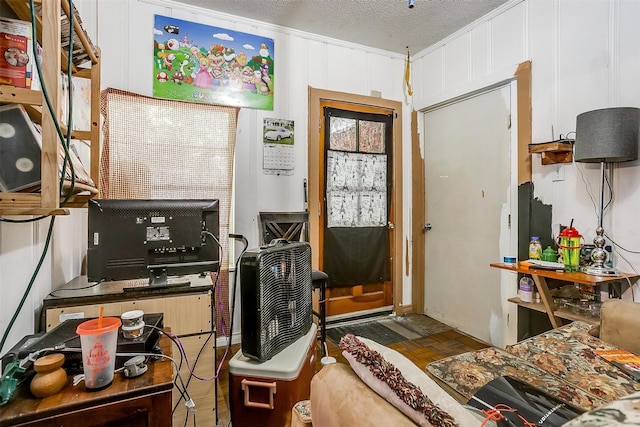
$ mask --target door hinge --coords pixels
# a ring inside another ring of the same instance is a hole
[[[321,132],[322,128],[322,120],[320,117],[319,119],[318,132]]]

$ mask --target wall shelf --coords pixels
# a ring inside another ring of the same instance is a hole
[[[560,163],[571,163],[573,159],[573,140],[558,140],[545,143],[528,144],[529,154],[540,153],[541,155],[541,163],[544,165]]]
[[[61,106],[60,72],[66,72],[68,64],[65,50],[69,44],[67,33],[70,22],[69,15],[74,14],[74,53],[72,66],[72,76],[86,78],[91,80],[90,129],[72,132],[74,136],[90,142],[90,177],[98,186],[99,178],[99,121],[100,69],[99,48],[93,45],[82,27],[80,18],[76,10],[71,8],[68,0],[35,1],[34,8],[36,19],[37,38],[42,46],[45,60],[41,64],[43,81],[54,109],[53,116],[45,106],[43,91],[34,90],[3,85],[0,86],[0,103],[17,103],[22,104],[32,120],[41,124],[42,130],[41,159],[41,179],[39,191],[31,193],[23,192],[0,192],[0,215],[68,215],[70,207],[85,207],[88,199],[98,194],[98,189],[76,184],[70,201],[63,206],[64,191],[60,191],[59,152],[61,145],[54,122],[60,122]],[[31,21],[31,3],[27,0],[5,0],[21,21]],[[68,190],[70,186],[66,182],[64,188]]]

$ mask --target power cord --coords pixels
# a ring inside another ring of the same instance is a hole
[[[12,317],[7,326],[0,342],[0,352],[5,344],[9,334],[29,294],[37,276],[41,268],[49,247],[49,245],[55,220],[55,216],[52,216],[43,250],[37,265],[26,289]]]
[[[65,159],[63,163],[63,171],[65,171],[69,157],[68,142],[65,144],[56,113],[49,97],[44,80],[40,62],[37,57],[37,31],[34,0],[30,0],[30,4],[32,31],[33,49],[34,61],[38,72],[43,94],[52,119],[65,152]],[[42,265],[50,243],[56,216],[52,216],[42,253],[38,263],[31,277],[28,285],[0,341],[0,351],[1,351],[16,320],[24,305]],[[68,60],[67,69],[69,82],[71,82],[72,74],[73,42],[74,24],[73,26],[74,13],[73,0],[69,0],[69,4],[71,12],[69,17],[70,18]],[[0,217],[0,222],[15,223],[28,223],[38,221],[49,216],[44,215],[24,220],[18,220]],[[68,139],[70,140],[72,124],[72,90],[69,90]],[[63,206],[69,201],[74,189],[75,173],[73,169],[73,165],[69,162],[72,177],[71,188],[69,192],[62,203]],[[62,173],[60,179],[60,190],[61,192],[64,184],[64,173]]]

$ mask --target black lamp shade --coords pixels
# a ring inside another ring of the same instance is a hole
[[[640,129],[640,108],[632,107],[618,107],[595,110],[583,113],[577,116],[575,149],[574,153],[576,162],[622,162],[636,160],[638,156],[638,152]]]

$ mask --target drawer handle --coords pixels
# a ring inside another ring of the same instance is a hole
[[[276,392],[276,382],[268,383],[243,379],[241,382],[241,387],[244,392],[244,405],[247,407],[251,407],[265,409],[274,409],[274,395]],[[249,387],[254,387],[269,388],[269,403],[255,402],[250,401],[249,392]]]

